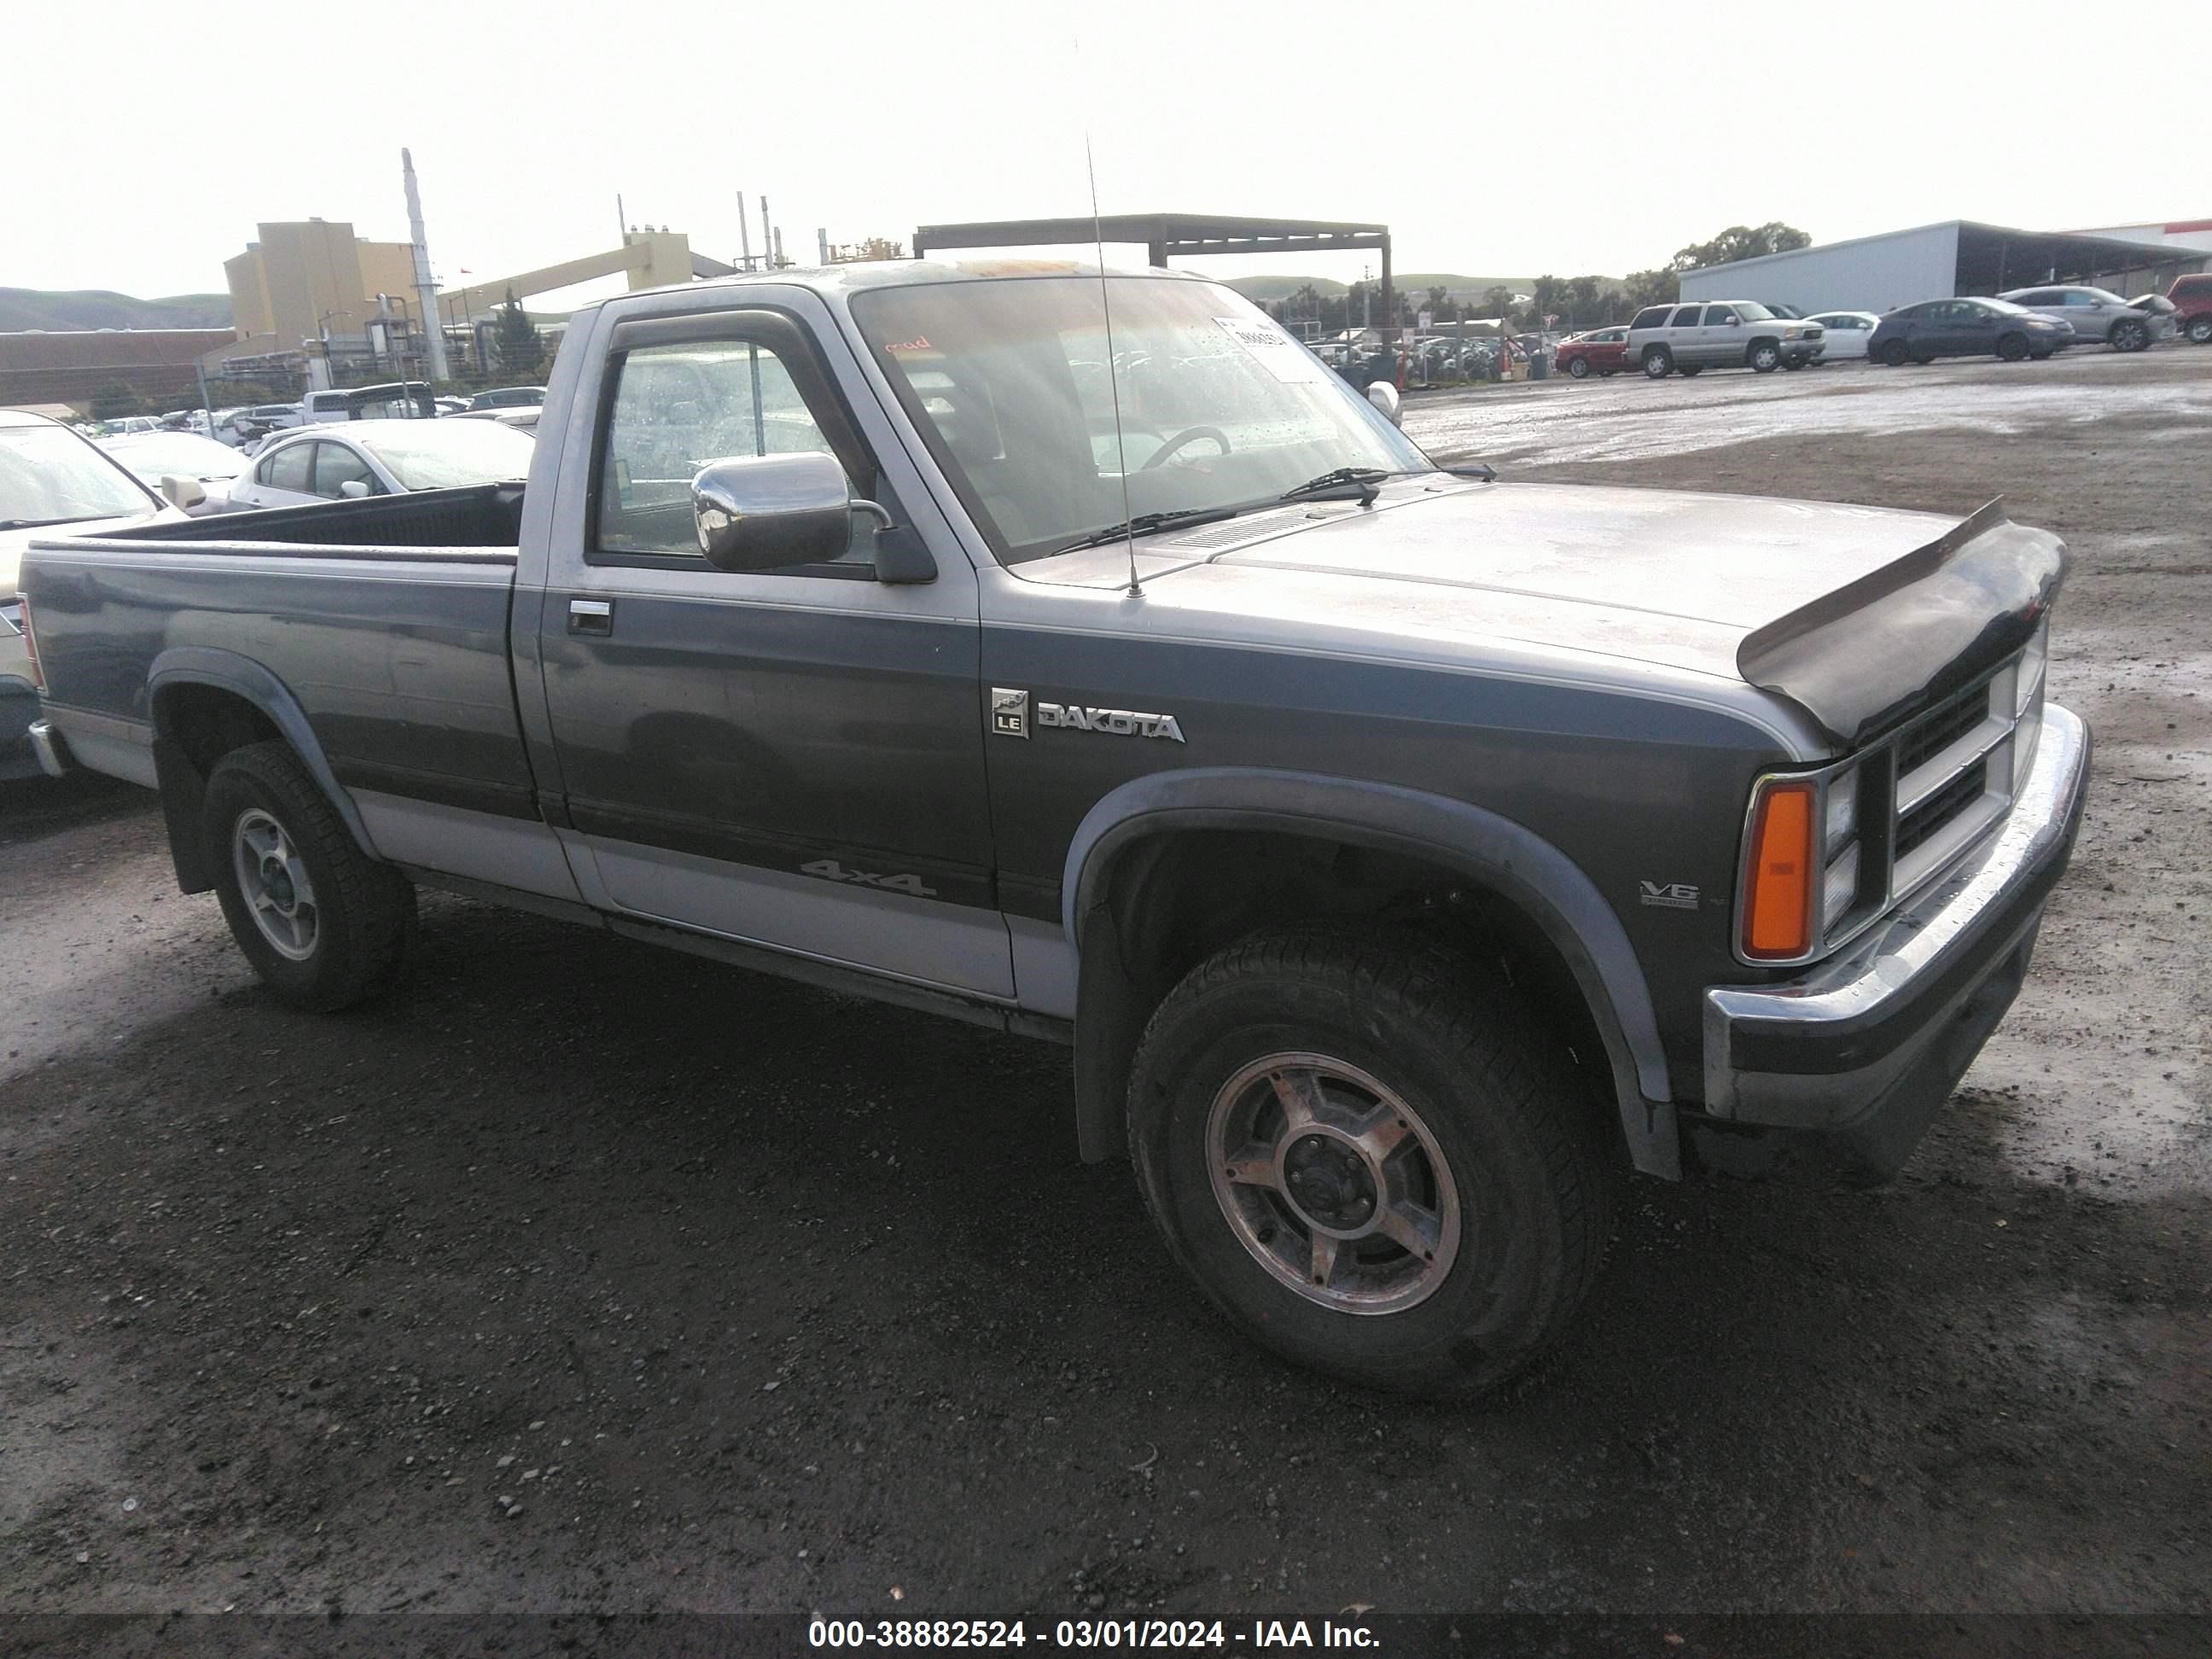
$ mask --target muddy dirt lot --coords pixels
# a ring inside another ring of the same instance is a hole
[[[2100,744],[2089,822],[2021,1001],[1903,1178],[1873,1194],[1641,1183],[1624,1213],[1609,1272],[1565,1352],[1509,1399],[1446,1411],[1356,1396],[1278,1366],[1230,1336],[1171,1268],[1123,1168],[1073,1162],[1065,1054],[441,896],[426,900],[418,969],[395,1000],[337,1019],[288,1013],[256,988],[210,898],[177,896],[149,800],[125,788],[9,789],[0,814],[0,1610],[815,1609],[865,1617],[1156,1609],[2204,1610],[2212,1601],[2212,1157],[2204,1068],[2212,854],[2212,351],[2165,348],[2142,358],[1504,387],[1409,404],[1407,426],[1438,450],[1525,476],[1868,500],[1963,514],[1993,495],[2067,536],[2079,561],[2057,636],[2053,691],[2094,722]]]

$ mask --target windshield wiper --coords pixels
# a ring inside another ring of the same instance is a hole
[[[1380,485],[1394,474],[1385,470],[1375,468],[1340,467],[1285,491],[1279,499],[1284,501],[1313,499],[1340,489],[1357,492],[1363,505],[1371,503],[1380,493]]]
[[[1094,547],[1121,540],[1153,534],[1165,530],[1231,519],[1240,511],[1233,507],[1173,510],[1141,514],[1124,523],[1115,525],[1086,535],[1054,550],[1061,553]]]

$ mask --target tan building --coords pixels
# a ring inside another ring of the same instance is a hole
[[[414,307],[411,252],[407,244],[358,240],[349,222],[313,220],[258,225],[258,239],[224,264],[237,328],[241,337],[273,337],[278,349],[298,350],[304,341],[318,340],[323,333],[359,335],[375,315],[379,292],[392,297],[394,313],[411,312]]]

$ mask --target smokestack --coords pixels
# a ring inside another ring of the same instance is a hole
[[[448,374],[442,319],[438,307],[416,175],[409,149],[402,148],[403,171],[414,267],[414,283],[425,331],[428,374],[434,380],[443,381]]]
[[[830,246],[827,241],[826,228],[817,228],[817,244],[819,264],[825,267],[830,264]]]
[[[740,269],[750,272],[754,267],[750,243],[749,222],[746,216],[744,191],[738,191],[737,195],[741,243],[741,254]]]
[[[790,263],[785,256],[780,227],[775,233],[775,263],[778,268],[787,267]]]

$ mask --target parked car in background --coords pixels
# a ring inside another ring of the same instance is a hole
[[[1863,360],[1869,356],[1869,345],[1873,331],[1880,320],[1878,314],[1868,312],[1839,311],[1820,313],[1807,319],[1821,326],[1824,331],[1822,361]]]
[[[1942,356],[1994,355],[2002,360],[2045,359],[2073,343],[2075,337],[2069,323],[2000,299],[1969,298],[1928,301],[1894,310],[1881,319],[1869,340],[1869,353],[1876,361],[1893,368],[1909,362],[1925,364]]]
[[[369,419],[403,418],[434,418],[439,412],[430,388],[423,384],[395,382],[351,387],[325,389],[309,392],[301,405],[305,424],[326,424]]]
[[[2136,310],[2125,298],[2100,288],[2062,285],[2011,290],[1997,297],[2026,309],[2068,324],[2078,342],[2102,341],[2116,351],[2130,352],[2147,349],[2155,339],[2168,337],[2176,331],[2169,318],[2159,318]]]
[[[236,476],[251,464],[244,452],[188,431],[164,430],[152,433],[129,434],[100,441],[100,447],[126,467],[140,481],[192,516],[204,516],[227,510],[228,492]],[[173,485],[178,479],[198,485],[200,494],[198,501]]]
[[[540,407],[526,406],[517,408],[495,408],[480,410],[466,410],[452,418],[480,422],[494,422],[517,430],[534,434],[541,412]]]
[[[1628,329],[1625,324],[1574,335],[1561,342],[1556,349],[1554,367],[1574,378],[1583,379],[1594,374],[1607,378],[1630,366],[1627,352]]]
[[[1807,313],[1800,308],[1790,305],[1771,301],[1763,303],[1773,316],[1786,320],[1806,320]]]
[[[1783,367],[1799,368],[1820,358],[1824,345],[1824,331],[1815,324],[1778,319],[1760,302],[1740,301],[1651,307],[1639,312],[1629,325],[1627,356],[1654,380],[1678,371],[1689,377],[1712,367],[1747,367],[1762,374]]]
[[[272,441],[255,459],[252,468],[232,486],[228,499],[233,508],[297,506],[321,500],[352,499],[523,479],[529,473],[534,440],[495,422],[385,420],[350,422],[342,430],[325,425]]]
[[[43,767],[28,735],[40,708],[38,689],[24,629],[18,584],[20,562],[33,535],[65,526],[68,531],[102,529],[180,518],[184,515],[82,434],[41,415],[0,408],[0,780],[35,775]]]
[[[468,408],[471,412],[498,409],[538,406],[544,402],[545,388],[540,385],[489,389],[477,393],[469,401]]]
[[[2175,321],[2182,333],[2194,344],[2212,344],[2212,271],[2184,275],[2176,278],[2165,295],[2176,307]]]

